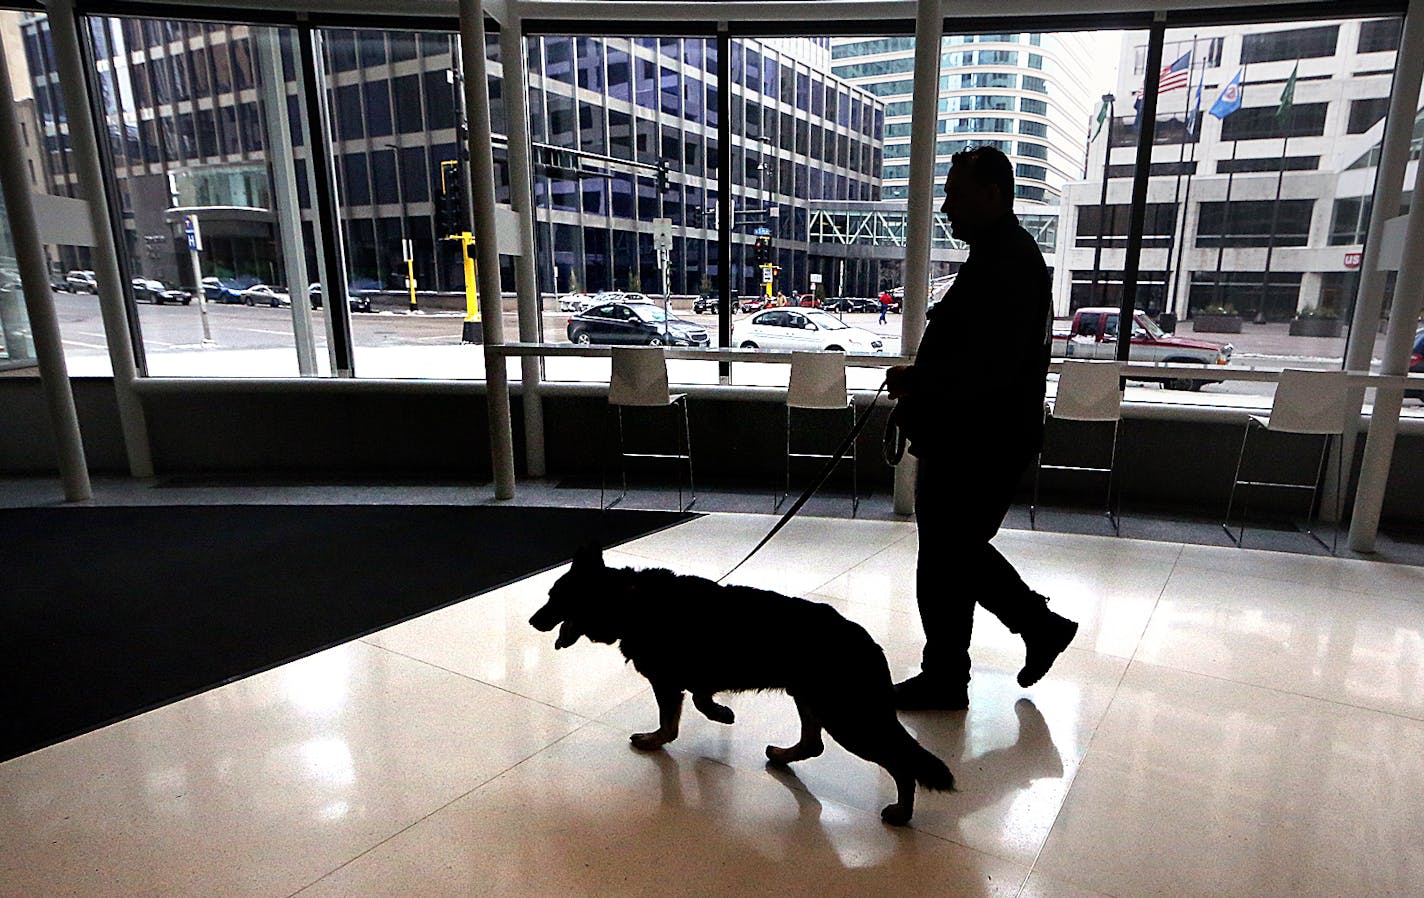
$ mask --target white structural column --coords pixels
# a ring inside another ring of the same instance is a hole
[[[285,150],[294,146],[287,114],[287,98],[278,45],[279,31],[275,28],[254,27],[252,31],[260,75],[260,88],[268,146],[284,150],[268,154],[273,180],[273,194],[283,257],[283,267],[290,297],[299,374],[312,377],[318,374],[311,316],[311,305],[307,290],[308,279],[303,248],[295,164],[292,153]]]
[[[138,376],[125,305],[125,297],[100,160],[99,147],[91,113],[86,64],[82,53],[73,0],[50,0],[46,3],[59,78],[64,97],[71,152],[82,198],[88,202],[94,241],[92,252],[98,298],[113,374],[119,415],[130,472],[134,477],[152,477],[153,471],[145,413],[134,386]]]
[[[1424,78],[1424,0],[1411,0],[1396,60],[1390,101],[1375,184],[1370,221],[1364,247],[1361,274],[1345,357],[1345,369],[1352,372],[1369,373],[1383,299],[1387,272],[1380,270],[1380,251],[1385,226],[1400,206],[1403,181],[1409,158],[1421,82]],[[1346,407],[1346,421],[1338,464],[1348,472],[1352,466],[1365,390],[1354,387]],[[1333,513],[1336,498],[1333,494],[1336,478],[1326,477],[1326,495],[1322,503],[1322,516]]]
[[[486,51],[486,32],[480,0],[460,0],[460,34],[468,124],[469,163],[477,250],[477,284],[483,307],[486,389],[493,475],[496,499],[514,498],[515,486],[511,413],[505,358],[490,350],[504,343],[498,243],[496,233],[495,191]]]
[[[0,180],[26,307],[39,364],[40,377],[49,410],[65,497],[70,502],[88,500],[92,494],[80,429],[64,356],[58,319],[49,285],[49,275],[43,246],[35,220],[29,185],[22,161],[25,157],[7,63],[8,54],[0,51],[0,151],[8,162],[0,165]]]
[[[535,213],[532,191],[532,160],[527,105],[527,76],[521,19],[511,15],[501,24],[500,43],[505,89],[503,93],[508,130],[508,154],[511,188],[511,200],[519,221],[518,254],[515,259],[519,340],[526,343],[539,342],[542,311],[536,272]],[[535,356],[521,357],[522,392],[521,396],[526,448],[526,467],[530,477],[542,477],[546,472],[543,409],[540,391],[541,359]]]
[[[1359,552],[1373,552],[1393,454],[1404,390],[1398,386],[1379,386],[1376,392],[1360,473],[1349,535],[1349,548]],[[1387,376],[1406,375],[1424,291],[1424,202],[1412,203],[1405,233],[1403,256],[1392,304],[1380,373]],[[1424,163],[1416,167],[1414,197],[1424,196]]]
[[[935,211],[934,197],[937,110],[943,17],[940,0],[919,0],[916,19],[914,85],[913,89],[908,211],[905,250],[905,277],[902,307],[902,355],[914,356],[923,333],[928,301],[930,256]],[[907,454],[895,470],[894,507],[897,514],[910,514],[914,510],[915,459]]]

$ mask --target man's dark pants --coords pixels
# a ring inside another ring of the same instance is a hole
[[[917,598],[926,639],[922,662],[922,673],[949,686],[968,683],[970,670],[969,650],[975,604],[981,604],[1017,634],[1034,625],[1044,616],[1046,599],[1029,589],[1012,565],[990,543],[1009,510],[1023,473],[1037,452],[1009,452],[997,458],[919,458],[916,485],[916,511],[919,545],[917,572]]]

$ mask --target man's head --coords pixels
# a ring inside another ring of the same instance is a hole
[[[1012,211],[1014,192],[1014,177],[1012,165],[1004,154],[994,147],[985,146],[954,154],[947,179],[942,210],[950,219],[953,236],[962,240],[972,240],[974,236]]]

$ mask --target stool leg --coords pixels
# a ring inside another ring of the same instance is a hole
[[[696,496],[691,442],[690,437],[690,420],[689,401],[685,395],[681,400],[682,406],[686,457],[689,485],[690,500],[684,511],[690,510],[696,502]],[[679,495],[679,503],[681,503],[681,495]]]
[[[622,407],[616,406],[619,455],[619,463],[621,483],[621,491],[618,497],[609,506],[610,508],[622,501],[626,496],[628,488],[626,470],[626,461],[624,435]]]
[[[1113,493],[1116,453],[1120,424],[1120,417],[1114,424],[1113,440],[1108,475],[1107,498],[1107,515],[1116,535],[1120,536],[1120,510],[1114,504]]]
[[[1309,525],[1308,534],[1324,548],[1330,549],[1333,555],[1335,550],[1331,546],[1326,544],[1315,531],[1319,517],[1317,502],[1321,480],[1323,476],[1333,437],[1331,434],[1326,434],[1324,440],[1314,488],[1311,493],[1308,523]],[[1338,517],[1337,515],[1336,529],[1338,539]]]
[[[857,517],[859,500],[858,489],[858,440],[853,440],[851,444],[852,486],[852,518]],[[849,402],[848,407],[851,427],[854,428],[856,421],[856,410],[853,402]]]
[[[1240,483],[1239,479],[1251,426],[1249,418],[1244,431],[1235,472],[1233,476],[1233,482],[1229,497],[1225,520],[1222,525],[1228,537],[1236,546],[1241,547],[1244,539],[1245,504],[1243,499],[1242,522],[1239,535],[1233,535],[1230,526],[1230,517],[1237,485]]]

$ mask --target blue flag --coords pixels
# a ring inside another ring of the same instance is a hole
[[[1223,89],[1221,93],[1208,112],[1221,120],[1241,108],[1242,100],[1242,88],[1241,81],[1244,71],[1239,69],[1235,76]]]

